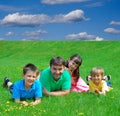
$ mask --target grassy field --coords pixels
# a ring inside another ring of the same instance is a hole
[[[0,91],[0,115],[3,116],[28,116],[26,115],[33,116],[88,116],[119,116],[120,114],[120,86],[119,84],[120,80],[119,76],[120,66],[120,41],[103,41],[99,42],[95,41],[0,41],[0,86],[1,84]],[[56,97],[47,97],[43,96],[41,104],[34,106],[28,107],[24,107],[19,104],[15,104],[11,99],[11,95],[8,90],[2,87],[3,79],[6,76],[10,77],[11,81],[14,82],[22,78],[22,69],[25,64],[29,63],[33,63],[41,70],[48,67],[49,65],[49,60],[54,56],[60,56],[67,60],[71,55],[76,53],[79,53],[83,59],[83,63],[80,69],[81,76],[85,81],[85,77],[90,74],[89,73],[92,67],[99,66],[104,68],[105,69],[105,73],[106,75],[110,74],[112,77],[111,81],[114,89],[105,96],[97,96],[93,94],[83,93],[70,93],[70,94],[66,96]]]

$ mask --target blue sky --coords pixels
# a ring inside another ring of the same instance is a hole
[[[0,40],[120,40],[120,0],[0,0]]]

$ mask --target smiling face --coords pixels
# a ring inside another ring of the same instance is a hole
[[[80,67],[82,63],[82,59],[79,54],[75,54],[71,56],[67,62],[67,66],[69,71],[72,72],[76,70],[79,70],[79,66]]]
[[[50,69],[51,67],[51,71],[53,75],[54,80],[56,80],[57,81],[63,72],[65,68],[64,65],[51,65]]]
[[[25,79],[25,88],[29,89],[32,85],[36,79],[36,71],[29,70],[25,73],[27,74],[23,74],[23,78]]]
[[[100,85],[98,84],[102,81],[104,74],[104,69],[97,67],[96,67],[92,69],[90,73],[91,73],[91,78],[92,82],[96,85]]]
[[[68,63],[68,70],[72,72],[73,71],[75,70],[80,66],[73,61],[74,60],[69,60]]]
[[[97,74],[92,74],[91,77],[92,82],[96,85],[99,85],[101,83],[103,76],[99,73]]]

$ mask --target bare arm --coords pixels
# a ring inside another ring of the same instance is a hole
[[[107,90],[108,92],[108,87],[106,82],[104,81],[102,81],[103,85],[102,86],[102,90],[98,92],[100,93],[98,94],[106,95]]]
[[[41,102],[41,98],[36,98],[35,101],[30,103],[30,105],[36,105],[40,103]]]
[[[43,92],[43,94],[47,96],[62,96],[66,95],[70,93],[70,90],[66,90],[56,91],[51,92],[47,91],[44,87]]]
[[[28,106],[28,102],[24,101],[20,101],[20,99],[15,99],[15,101],[14,99],[15,103],[20,103],[25,106]]]
[[[106,95],[106,91],[103,91],[105,90],[100,91],[97,89],[95,89],[95,93],[100,94]]]
[[[20,103],[20,99],[16,99],[14,100],[16,103]]]
[[[20,101],[20,99],[15,99],[15,101],[16,103],[20,103],[25,106],[32,105],[36,105],[40,103],[41,102],[41,98],[36,98],[34,102],[32,102],[29,104],[28,102],[24,101]]]

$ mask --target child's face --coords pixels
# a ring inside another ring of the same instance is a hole
[[[31,86],[34,82],[36,79],[36,72],[29,70],[28,70],[26,74],[23,75],[23,77],[25,80],[25,86]]]
[[[53,65],[49,68],[51,68],[51,71],[55,80],[58,80],[61,75],[63,72],[65,68],[64,65]]]
[[[102,75],[100,74],[92,74],[91,79],[94,84],[98,85],[102,80]]]
[[[68,63],[68,67],[70,71],[73,71],[75,70],[80,66],[73,61],[74,60],[69,60]]]

